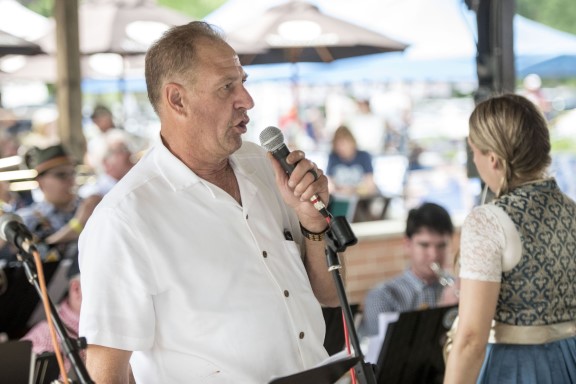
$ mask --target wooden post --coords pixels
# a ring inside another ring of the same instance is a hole
[[[57,79],[56,88],[59,117],[58,124],[59,134],[63,145],[76,160],[82,162],[86,149],[86,143],[82,128],[82,107],[79,32],[78,0],[54,0],[54,15],[56,22],[56,37]]]

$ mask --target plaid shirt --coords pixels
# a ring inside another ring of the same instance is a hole
[[[410,270],[406,270],[403,274],[393,279],[380,284],[368,292],[365,301],[363,312],[362,322],[360,328],[360,333],[367,336],[378,335],[378,317],[380,313],[393,312],[403,312],[436,307],[442,295],[443,287],[438,281],[432,284],[427,284],[416,277]]]

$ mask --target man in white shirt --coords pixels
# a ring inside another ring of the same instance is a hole
[[[294,373],[314,366],[328,356],[322,345],[325,330],[320,305],[338,306],[338,297],[324,257],[326,221],[309,201],[314,194],[328,201],[328,178],[300,151],[292,151],[286,161],[296,167],[289,177],[276,160],[256,144],[241,141],[249,120],[247,112],[255,104],[243,85],[247,77],[233,50],[209,24],[193,22],[170,30],[147,51],[146,75],[149,97],[161,121],[161,139],[105,197],[88,223],[80,241],[80,258],[83,292],[80,332],[88,340],[87,367],[92,379],[99,383],[127,383],[130,367],[137,383],[266,383],[273,377]]]

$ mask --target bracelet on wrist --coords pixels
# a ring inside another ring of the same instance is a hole
[[[301,223],[300,224],[301,232],[305,238],[306,238],[312,241],[323,241],[325,234],[328,231],[329,227],[328,225],[322,232],[312,232],[303,227]]]
[[[77,218],[72,218],[68,223],[69,227],[75,232],[78,234],[79,234],[82,232],[83,228],[83,226]]]

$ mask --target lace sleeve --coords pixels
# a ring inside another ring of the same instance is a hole
[[[502,227],[494,213],[490,211],[487,206],[481,206],[474,209],[465,220],[462,227],[461,238],[460,273],[461,278],[484,281],[497,282],[501,282],[502,264],[505,242],[505,236]]]

